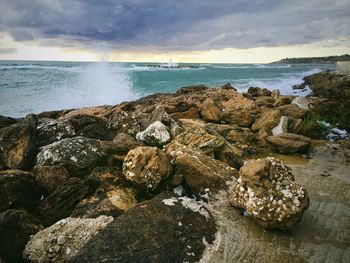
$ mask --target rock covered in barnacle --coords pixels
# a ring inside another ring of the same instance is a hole
[[[172,170],[170,159],[163,150],[161,150],[155,147],[138,147],[128,152],[123,164],[123,174],[127,180],[131,182],[138,188],[142,190],[151,191],[156,189],[160,183],[164,180],[171,174]]]
[[[160,121],[156,121],[147,127],[147,129],[141,132],[137,133],[136,137],[137,139],[138,140],[143,142],[147,145],[152,146],[162,146],[170,142],[171,138],[166,126],[161,122]]]
[[[230,201],[233,206],[245,209],[257,223],[266,228],[286,229],[290,229],[300,221],[303,213],[309,206],[309,198],[305,189],[295,182],[291,169],[282,162],[272,157],[267,158],[247,161],[240,170],[238,180],[232,186],[230,196]]]

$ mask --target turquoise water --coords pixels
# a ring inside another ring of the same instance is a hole
[[[0,61],[0,114],[15,117],[20,117],[32,112],[37,113],[42,111],[110,104],[114,105],[127,100],[132,100],[157,92],[173,92],[182,86],[198,84],[203,84],[211,86],[219,86],[229,82],[239,90],[244,91],[251,86],[258,86],[270,89],[280,89],[283,94],[294,94],[292,86],[301,83],[303,77],[326,69],[335,69],[335,64],[304,64],[300,65],[248,64],[181,64],[185,68],[177,69],[171,69],[150,67],[148,63],[120,63],[98,62],[91,63],[73,62],[4,61]],[[187,66],[194,66],[194,69]]]

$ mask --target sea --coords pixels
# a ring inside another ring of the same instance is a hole
[[[149,63],[119,63],[102,61],[98,62],[62,62],[32,61],[0,61],[0,115],[15,117],[22,117],[30,113],[38,113],[45,111],[103,105],[115,105],[123,101],[134,100],[147,95],[162,92],[174,92],[184,86],[202,84],[213,87],[219,87],[228,82],[242,93],[252,86],[256,86],[272,90],[279,89],[284,94],[306,95],[309,91],[293,90],[292,86],[303,82],[303,77],[325,70],[335,70],[335,64],[207,64],[180,64],[176,67],[159,67],[159,64]]]

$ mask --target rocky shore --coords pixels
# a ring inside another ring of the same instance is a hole
[[[342,76],[341,88],[325,93],[329,85],[320,88],[319,81],[321,77],[333,83],[335,78],[316,75],[304,80],[318,98],[281,95],[279,91],[252,87],[242,94],[229,84],[216,88],[211,88],[201,85],[180,88],[175,94],[156,94],[114,106],[105,106],[31,114],[21,119],[0,116],[0,262],[246,262],[268,262],[268,257],[257,250],[274,251],[270,246],[260,242],[261,237],[247,237],[252,229],[267,237],[269,244],[281,248],[278,239],[284,241],[301,231],[315,231],[305,228],[303,213],[308,220],[308,207],[313,211],[313,195],[317,203],[320,197],[315,193],[313,172],[305,170],[308,174],[301,178],[302,168],[285,160],[287,155],[309,162],[320,145],[329,145],[324,140],[329,131],[319,120],[328,121],[317,105],[330,105],[341,97],[347,104],[350,90],[347,77]],[[308,249],[297,246],[300,251],[278,250],[271,258],[273,262],[302,262],[312,257]],[[339,141],[330,148],[344,156],[344,168],[341,173],[347,173],[350,153],[349,143],[339,136]],[[348,256],[349,232],[343,238],[335,241],[337,259],[343,260]],[[336,228],[349,229],[349,205],[340,208],[345,223],[340,223]],[[257,258],[240,245],[246,241],[254,247]],[[340,178],[348,192],[349,178]],[[350,128],[345,121],[343,128]],[[236,254],[229,251],[236,247]],[[290,258],[297,255],[295,261]]]

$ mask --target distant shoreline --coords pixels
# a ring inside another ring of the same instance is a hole
[[[322,64],[335,63],[338,61],[350,61],[350,56],[349,54],[346,54],[338,56],[316,57],[311,57],[291,58],[286,58],[270,63],[273,64]]]

